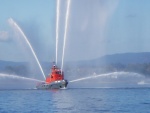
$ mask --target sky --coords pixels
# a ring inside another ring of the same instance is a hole
[[[68,27],[66,44],[65,55],[65,61],[70,61],[87,60],[97,58],[105,55],[118,53],[135,52],[150,52],[150,31],[149,33],[150,27],[150,13],[149,15],[150,7],[150,0],[85,0],[71,0]],[[0,60],[13,61],[28,61],[28,59],[33,58],[33,56],[30,50],[25,42],[22,38],[22,36],[17,36],[12,27],[8,24],[8,19],[11,18],[18,24],[24,33],[27,37],[36,53],[40,61],[51,61],[55,60],[55,45],[56,41],[55,37],[56,21],[56,0],[0,0],[1,4],[0,5]],[[65,21],[66,11],[66,7],[67,0],[60,0],[59,37],[58,56],[58,60],[61,61],[64,35]]]

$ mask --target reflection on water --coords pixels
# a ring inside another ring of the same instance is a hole
[[[85,89],[77,89],[55,90],[0,90],[0,112],[13,113],[11,112],[18,113],[22,112],[27,113],[107,113],[114,113],[119,112],[117,113],[123,112],[134,113],[132,112],[148,113],[149,111],[150,95],[150,89],[146,88],[116,88],[118,89],[112,88],[106,88],[108,89],[102,88],[89,88]]]
[[[148,111],[148,106],[142,105],[139,103],[143,102],[143,103],[147,100],[146,98],[149,98],[150,90],[148,89],[140,89],[142,88],[136,89],[100,89],[92,89],[86,88],[88,89],[75,89],[59,90],[56,92],[52,94],[53,111],[55,112],[64,113],[64,112],[67,113],[73,112],[74,113],[80,112],[78,113],[87,113],[106,112],[110,113],[121,112],[127,112],[131,113],[134,111],[140,111],[140,112],[144,111]],[[141,105],[140,110],[135,106],[139,106],[137,105]],[[149,94],[146,94],[146,97],[142,94],[144,92]],[[136,109],[132,108],[135,107],[136,107]],[[136,98],[135,96],[136,94]]]

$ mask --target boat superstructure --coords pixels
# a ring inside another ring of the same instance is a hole
[[[37,84],[36,88],[39,89],[55,89],[66,88],[68,83],[68,81],[64,79],[64,75],[63,71],[62,71],[55,65],[53,65],[51,69],[51,73],[47,76],[45,82],[44,82]]]

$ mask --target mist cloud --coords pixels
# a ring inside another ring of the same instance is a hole
[[[9,41],[10,37],[9,39],[9,33],[6,31],[0,31],[0,41]]]
[[[66,46],[66,52],[65,59],[70,60],[77,60],[90,59],[99,57],[104,54],[105,54],[105,45],[104,41],[106,40],[105,37],[105,35],[107,31],[107,25],[109,22],[109,20],[113,14],[118,5],[119,1],[117,0],[93,0],[95,1],[89,0],[73,0],[72,2],[71,0],[70,12],[69,23]],[[64,13],[66,9],[64,8],[65,6],[63,2],[61,4],[61,9],[60,14],[61,12],[60,29],[60,37],[58,38],[63,38],[64,28],[64,23],[65,13]],[[59,39],[59,52],[60,52],[59,56],[61,56],[61,49],[62,45],[60,44],[62,40],[63,39]]]

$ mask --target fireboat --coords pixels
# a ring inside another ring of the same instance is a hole
[[[53,65],[51,69],[51,73],[47,76],[45,82],[38,83],[36,87],[38,89],[61,89],[62,87],[62,89],[67,87],[68,83],[68,81],[64,79],[64,72],[59,69],[56,65]]]

